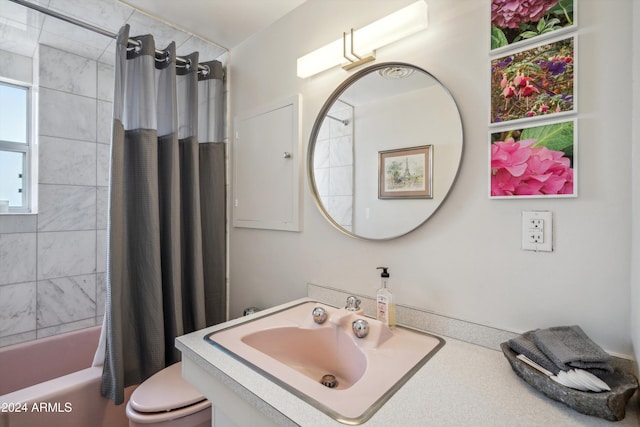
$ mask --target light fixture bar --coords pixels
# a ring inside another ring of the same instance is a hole
[[[351,30],[350,44],[351,48],[348,56],[346,50],[347,39],[348,35],[344,32],[342,40],[339,39],[299,58],[297,62],[297,75],[301,78],[306,78],[318,73],[342,64],[346,57],[349,62],[344,68],[348,70],[375,59],[374,51],[427,28],[428,24],[427,15],[427,5],[424,0],[418,0],[410,5],[378,20],[356,31]],[[371,53],[372,58],[364,62],[360,62],[360,56],[356,52],[364,52]]]
[[[372,52],[371,54],[364,57],[362,57],[355,53],[354,48],[354,30],[352,27],[350,34],[350,48],[349,57],[347,54],[347,33],[343,33],[343,57],[349,61],[342,68],[346,70],[349,70],[364,64],[375,60],[375,53]],[[356,59],[351,58],[355,57]]]

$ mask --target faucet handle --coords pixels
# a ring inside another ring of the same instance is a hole
[[[345,309],[348,311],[356,311],[360,309],[360,306],[361,300],[354,296],[348,296],[346,300],[346,304]]]
[[[314,322],[318,324],[322,324],[326,321],[328,316],[325,309],[321,307],[315,307],[312,311],[312,315]]]
[[[352,330],[356,337],[361,338],[365,338],[369,333],[369,325],[367,321],[363,319],[358,319],[352,322]]]

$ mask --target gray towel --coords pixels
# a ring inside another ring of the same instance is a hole
[[[608,371],[612,371],[612,367],[609,363],[611,360],[611,356],[589,338],[579,326],[575,325],[536,330],[531,333],[533,341],[536,345],[556,366],[562,370],[568,370],[573,368],[592,369],[602,369]]]
[[[556,366],[535,344],[532,339],[532,331],[529,331],[515,338],[509,340],[508,343],[511,349],[518,354],[522,354],[554,374],[558,374],[561,369]]]

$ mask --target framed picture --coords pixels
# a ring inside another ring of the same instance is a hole
[[[577,25],[576,0],[491,0],[491,48],[492,54],[501,52],[530,43],[534,43],[544,38],[559,36],[574,30]]]
[[[494,125],[510,121],[526,121],[576,112],[576,104],[574,89],[576,89],[574,68],[575,38],[571,37],[527,49],[491,60],[491,94],[490,123]]]
[[[576,163],[577,157],[576,136],[577,120],[554,122],[527,127],[513,128],[490,132],[490,140],[489,193],[491,198],[510,198],[577,197],[577,170]]]
[[[432,193],[433,145],[422,146],[390,150],[379,152],[379,160],[378,195],[379,199],[429,199],[433,197]]]

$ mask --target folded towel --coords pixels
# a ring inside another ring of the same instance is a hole
[[[515,338],[510,339],[508,342],[510,348],[515,352],[523,355],[554,374],[557,375],[561,370],[536,346],[532,339],[532,331],[529,331]]]
[[[579,368],[602,369],[610,372],[613,370],[610,364],[611,356],[589,338],[578,325],[547,328],[533,331],[531,335],[534,343],[556,366],[562,370],[568,370],[574,368]]]

